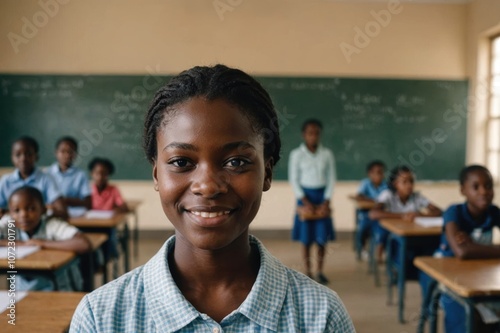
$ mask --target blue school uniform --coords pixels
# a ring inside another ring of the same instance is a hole
[[[361,239],[364,235],[371,234],[372,230],[377,230],[378,221],[370,219],[368,210],[358,210],[357,215],[358,222],[357,231],[357,235],[359,244],[361,244]],[[375,186],[369,178],[364,178],[361,182],[360,186],[358,190],[358,194],[362,195],[371,199],[376,200],[381,193],[388,188],[387,184],[385,180],[377,187]]]
[[[60,189],[63,196],[69,198],[74,198],[83,199],[91,195],[89,180],[85,172],[79,168],[73,166],[69,168],[63,173],[60,169],[58,163],[54,163],[47,169],[47,173],[53,177]],[[79,215],[78,213],[83,213],[82,207],[68,207],[68,211],[71,217]]]
[[[477,243],[488,245],[492,244],[492,233],[493,227],[500,227],[500,209],[494,205],[490,205],[484,217],[481,221],[475,221],[472,217],[467,207],[467,203],[451,205],[443,215],[444,221],[443,231],[439,248],[436,252],[434,256],[454,257],[454,253],[450,247],[448,240],[444,231],[446,224],[453,222],[457,225],[460,230],[466,233]],[[459,333],[466,331],[465,324],[465,312],[463,307],[449,296],[443,295],[441,298],[441,305],[444,309],[445,313],[445,328],[447,333]]]
[[[332,218],[330,217],[315,220],[305,221],[301,220],[298,214],[296,214],[294,220],[294,225],[292,231],[292,239],[295,241],[299,241],[305,245],[308,246],[314,243],[323,246],[329,241],[333,241],[336,237]],[[325,188],[313,189],[302,188],[307,199],[313,204],[318,205],[324,202]],[[299,206],[303,206],[302,200],[298,198],[297,205]]]
[[[18,188],[24,186],[29,186],[37,188],[42,194],[45,204],[51,204],[62,195],[58,186],[53,178],[39,169],[35,168],[32,174],[25,179],[22,179],[18,170],[17,169],[13,172],[5,175],[0,178],[0,208],[7,209],[8,205],[8,200],[11,194]]]

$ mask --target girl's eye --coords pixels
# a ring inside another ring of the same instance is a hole
[[[249,162],[244,160],[240,158],[234,158],[230,160],[226,163],[226,167],[227,166],[234,168],[240,168],[248,164],[249,164]]]
[[[168,163],[178,168],[184,168],[190,166],[190,162],[186,159],[184,158],[180,158],[171,161]]]

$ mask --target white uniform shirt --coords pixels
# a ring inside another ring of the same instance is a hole
[[[305,196],[302,187],[314,189],[325,187],[325,200],[329,200],[333,193],[334,184],[336,179],[335,161],[334,156],[331,150],[319,145],[315,153],[312,153],[304,143],[290,153],[289,164],[289,180],[293,188],[296,197],[300,199]]]

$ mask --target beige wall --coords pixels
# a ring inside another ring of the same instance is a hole
[[[367,46],[359,45],[359,53],[352,54],[351,61],[347,61],[340,48],[342,42],[355,46],[355,29],[373,25],[372,11],[387,10],[388,2],[370,2],[372,3],[298,0],[258,0],[246,1],[219,16],[209,0],[150,0],[144,1],[118,0],[98,1],[65,0],[55,15],[18,45],[16,53],[7,36],[22,35],[23,18],[33,23],[33,17],[44,20],[42,9],[38,1],[1,0],[0,5],[0,36],[0,72],[27,73],[147,73],[147,68],[156,68],[158,73],[174,73],[196,64],[210,64],[221,62],[258,74],[277,75],[306,75],[423,78],[450,78],[463,79],[474,72],[465,60],[472,59],[471,44],[475,34],[488,27],[483,25],[482,15],[494,16],[487,7],[496,1],[480,1],[481,5],[433,4],[415,4],[404,2],[397,9],[400,13],[391,15],[390,22],[371,37]],[[271,190],[264,195],[262,208],[254,224],[254,228],[285,229],[290,228],[294,201],[291,189],[286,182],[275,182]],[[141,225],[146,229],[168,228],[156,195],[150,182],[118,181],[126,197],[141,199],[145,202],[139,209]],[[357,184],[349,182],[339,182],[334,197],[337,230],[351,230],[354,225],[352,204],[346,199],[347,195],[355,192]],[[419,184],[422,192],[443,207],[459,198],[456,184],[452,183]],[[474,137],[468,136],[468,156],[474,156]]]

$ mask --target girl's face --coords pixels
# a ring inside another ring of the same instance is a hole
[[[9,201],[9,210],[13,220],[15,220],[15,223],[18,228],[28,233],[28,234],[32,234],[40,222],[41,218],[45,211],[45,207],[35,198],[28,193],[24,192],[19,192],[11,197]]]
[[[406,198],[410,196],[413,192],[414,186],[414,178],[412,173],[410,172],[400,172],[394,181],[394,186],[399,196],[402,197]]]
[[[461,187],[461,193],[466,197],[468,205],[476,211],[485,211],[491,204],[493,200],[494,195],[493,182],[489,174],[483,171],[475,171],[468,174],[464,183]]]
[[[23,175],[28,175],[32,173],[35,167],[35,164],[38,158],[38,156],[33,147],[25,142],[21,141],[18,141],[13,144],[11,154],[11,158],[14,165]]]
[[[198,249],[215,250],[228,246],[236,240],[246,236],[248,228],[258,211],[260,205],[262,193],[270,188],[272,176],[272,159],[265,160],[263,139],[254,131],[248,118],[236,107],[222,99],[211,101],[196,97],[174,107],[173,116],[167,116],[168,121],[157,134],[157,158],[153,166],[153,176],[156,190],[159,191],[162,207],[167,217],[175,227],[178,240]]]
[[[97,163],[92,170],[91,175],[92,178],[95,184],[98,188],[102,188],[103,187],[107,184],[109,176],[109,171],[105,165]]]
[[[76,152],[74,147],[71,143],[64,141],[62,141],[58,146],[56,150],[56,157],[59,164],[60,165],[65,167],[69,167],[72,165],[73,161],[76,156]]]

